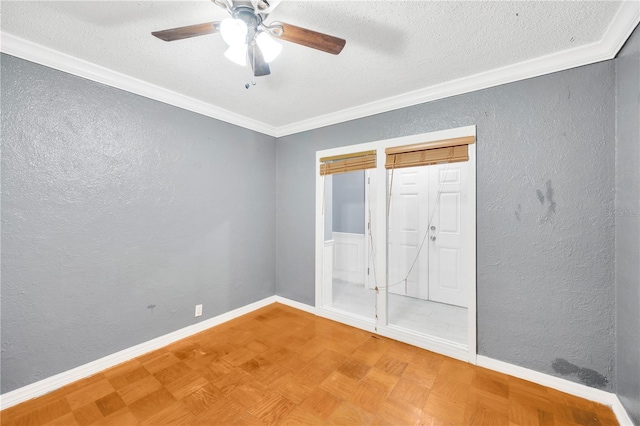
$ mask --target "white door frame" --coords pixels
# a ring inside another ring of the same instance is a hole
[[[468,345],[461,345],[431,336],[428,336],[388,324],[387,309],[379,309],[377,320],[350,314],[333,308],[322,303],[324,295],[323,278],[326,270],[323,266],[324,238],[323,195],[323,179],[320,175],[320,158],[328,156],[347,154],[353,152],[377,150],[377,168],[369,171],[376,174],[375,183],[376,187],[369,190],[376,191],[376,200],[387,200],[387,171],[385,167],[385,148],[396,146],[476,135],[475,125],[402,137],[324,150],[316,151],[316,314],[334,320],[436,352],[475,364],[477,359],[476,282],[476,155],[475,144],[469,145],[469,176],[467,189],[469,196],[469,230],[467,243],[469,248],[468,262],[470,272],[468,314]],[[387,203],[378,201],[375,206],[375,218],[385,218],[372,223],[372,231],[376,249],[375,272],[368,277],[376,277],[380,286],[385,286],[387,274],[387,228],[386,213]],[[387,307],[387,291],[380,290],[377,296],[378,307]]]
[[[375,283],[373,267],[371,264],[371,258],[372,250],[370,238],[370,231],[369,227],[372,222],[372,216],[370,213],[369,208],[372,200],[376,200],[375,193],[371,194],[371,188],[375,186],[371,186],[371,170],[367,169],[365,172],[365,206],[364,210],[365,220],[365,244],[364,248],[365,262],[365,288],[373,289],[375,287]],[[373,184],[375,185],[375,180]]]

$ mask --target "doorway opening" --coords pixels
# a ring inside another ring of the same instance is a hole
[[[388,323],[398,327],[446,340],[463,345],[467,344],[468,332],[468,285],[469,281],[467,245],[468,221],[464,217],[468,209],[468,163],[447,163],[424,166],[410,167],[389,171],[389,196],[387,249],[388,263]]]
[[[476,351],[475,150],[475,125],[460,128],[319,151],[316,187],[317,200],[316,231],[316,311],[319,315],[450,356],[475,363]]]

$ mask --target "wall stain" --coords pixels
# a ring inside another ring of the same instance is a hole
[[[544,194],[540,189],[536,190],[536,194],[538,199],[542,205],[548,202],[548,206],[546,214],[540,219],[540,222],[544,222],[549,221],[556,212],[556,203],[554,199],[554,192],[551,179],[546,181]]]
[[[517,210],[515,212],[515,216],[517,221],[521,222],[521,218],[520,214],[522,210],[522,208],[521,204],[518,204],[517,206]]]
[[[552,185],[551,180],[546,181],[546,198],[549,203],[548,214],[555,213],[555,211],[556,203],[553,198],[554,192]]]
[[[558,358],[553,361],[552,366],[554,371],[562,375],[570,375],[575,376],[585,385],[602,389],[609,383],[606,377],[594,370],[577,366],[562,358]]]

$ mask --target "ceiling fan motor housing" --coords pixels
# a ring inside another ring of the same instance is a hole
[[[247,33],[247,44],[250,44],[254,38],[257,32],[259,25],[262,23],[263,19],[261,15],[255,13],[253,7],[243,5],[239,5],[234,7],[231,12],[233,18],[241,20],[247,25],[248,32]]]

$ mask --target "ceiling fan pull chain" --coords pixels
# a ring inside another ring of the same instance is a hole
[[[248,46],[253,49],[253,53],[251,57],[253,64],[252,69],[255,69],[255,51],[256,47],[255,43],[253,43]],[[255,86],[256,82],[252,71],[251,73],[251,79],[250,81],[251,85]],[[249,83],[245,83],[245,87],[247,90],[251,87]]]

